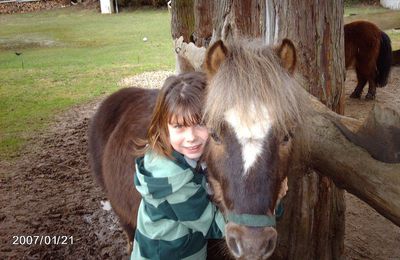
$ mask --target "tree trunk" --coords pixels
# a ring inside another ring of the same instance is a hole
[[[262,36],[264,31],[264,23],[263,23],[265,7],[265,2],[256,0],[247,0],[243,1],[235,0],[221,0],[216,3],[214,14],[215,12],[213,39],[219,39],[230,40],[239,37],[246,37],[253,38]]]
[[[195,0],[194,7],[195,27],[194,38],[194,42],[196,46],[201,47],[207,47],[210,42],[212,35],[213,24],[214,14],[214,0]]]
[[[191,37],[194,32],[194,25],[195,27],[194,18],[193,6],[194,0],[173,0],[171,3],[171,31],[172,37],[176,42],[178,38],[183,37],[183,42],[189,43]],[[178,55],[179,49],[175,49],[176,53],[176,73],[193,71],[194,70],[190,63],[180,55]]]
[[[190,38],[195,29],[193,6],[194,0],[173,0],[171,4],[171,28],[172,38],[175,39],[180,38],[178,37],[183,36],[184,42],[190,42]]]

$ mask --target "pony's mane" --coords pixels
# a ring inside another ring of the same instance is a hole
[[[300,87],[297,79],[283,68],[274,48],[264,45],[259,41],[252,41],[243,39],[225,44],[228,50],[228,54],[226,58],[215,75],[210,81],[204,112],[207,125],[214,130],[219,130],[226,111],[230,109],[234,109],[238,115],[240,120],[244,125],[251,126],[258,122],[265,122],[266,119],[272,120],[279,131],[289,131],[291,126],[295,126],[303,121],[305,104],[305,91]],[[263,113],[262,108],[266,108],[269,114]]]

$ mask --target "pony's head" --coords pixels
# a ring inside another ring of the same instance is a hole
[[[205,60],[205,69],[208,75],[209,83],[204,111],[205,121],[212,133],[204,155],[208,168],[208,181],[213,200],[219,205],[228,221],[226,228],[226,241],[231,252],[236,258],[251,259],[266,259],[274,252],[277,239],[277,232],[275,228],[275,210],[282,183],[287,176],[292,153],[293,140],[296,136],[296,131],[303,120],[301,100],[303,96],[294,75],[296,60],[295,48],[290,40],[285,39],[280,46],[263,46],[260,42],[241,40],[227,44],[219,40],[208,49]]]

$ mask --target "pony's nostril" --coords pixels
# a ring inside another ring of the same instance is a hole
[[[273,240],[269,240],[267,243],[266,250],[267,254],[272,251],[274,250],[275,246],[275,241]]]
[[[275,234],[272,236],[268,239],[267,238],[265,249],[265,256],[268,257],[274,252],[276,245],[277,237]]]
[[[242,252],[239,242],[238,244],[236,240],[234,237],[229,237],[227,241],[227,244],[233,255],[233,256],[237,258],[241,256]]]

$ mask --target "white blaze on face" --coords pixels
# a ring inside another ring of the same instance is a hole
[[[228,110],[225,114],[225,119],[228,124],[234,129],[236,136],[238,140],[241,145],[241,151],[242,157],[244,164],[244,172],[246,173],[252,166],[255,162],[258,156],[262,153],[264,140],[268,133],[271,129],[271,121],[268,115],[268,112],[266,108],[261,108],[255,109],[254,105],[249,108],[248,116],[254,115],[256,113],[261,113],[265,116],[263,121],[249,120],[255,122],[248,125],[243,125],[238,113],[233,109]]]

